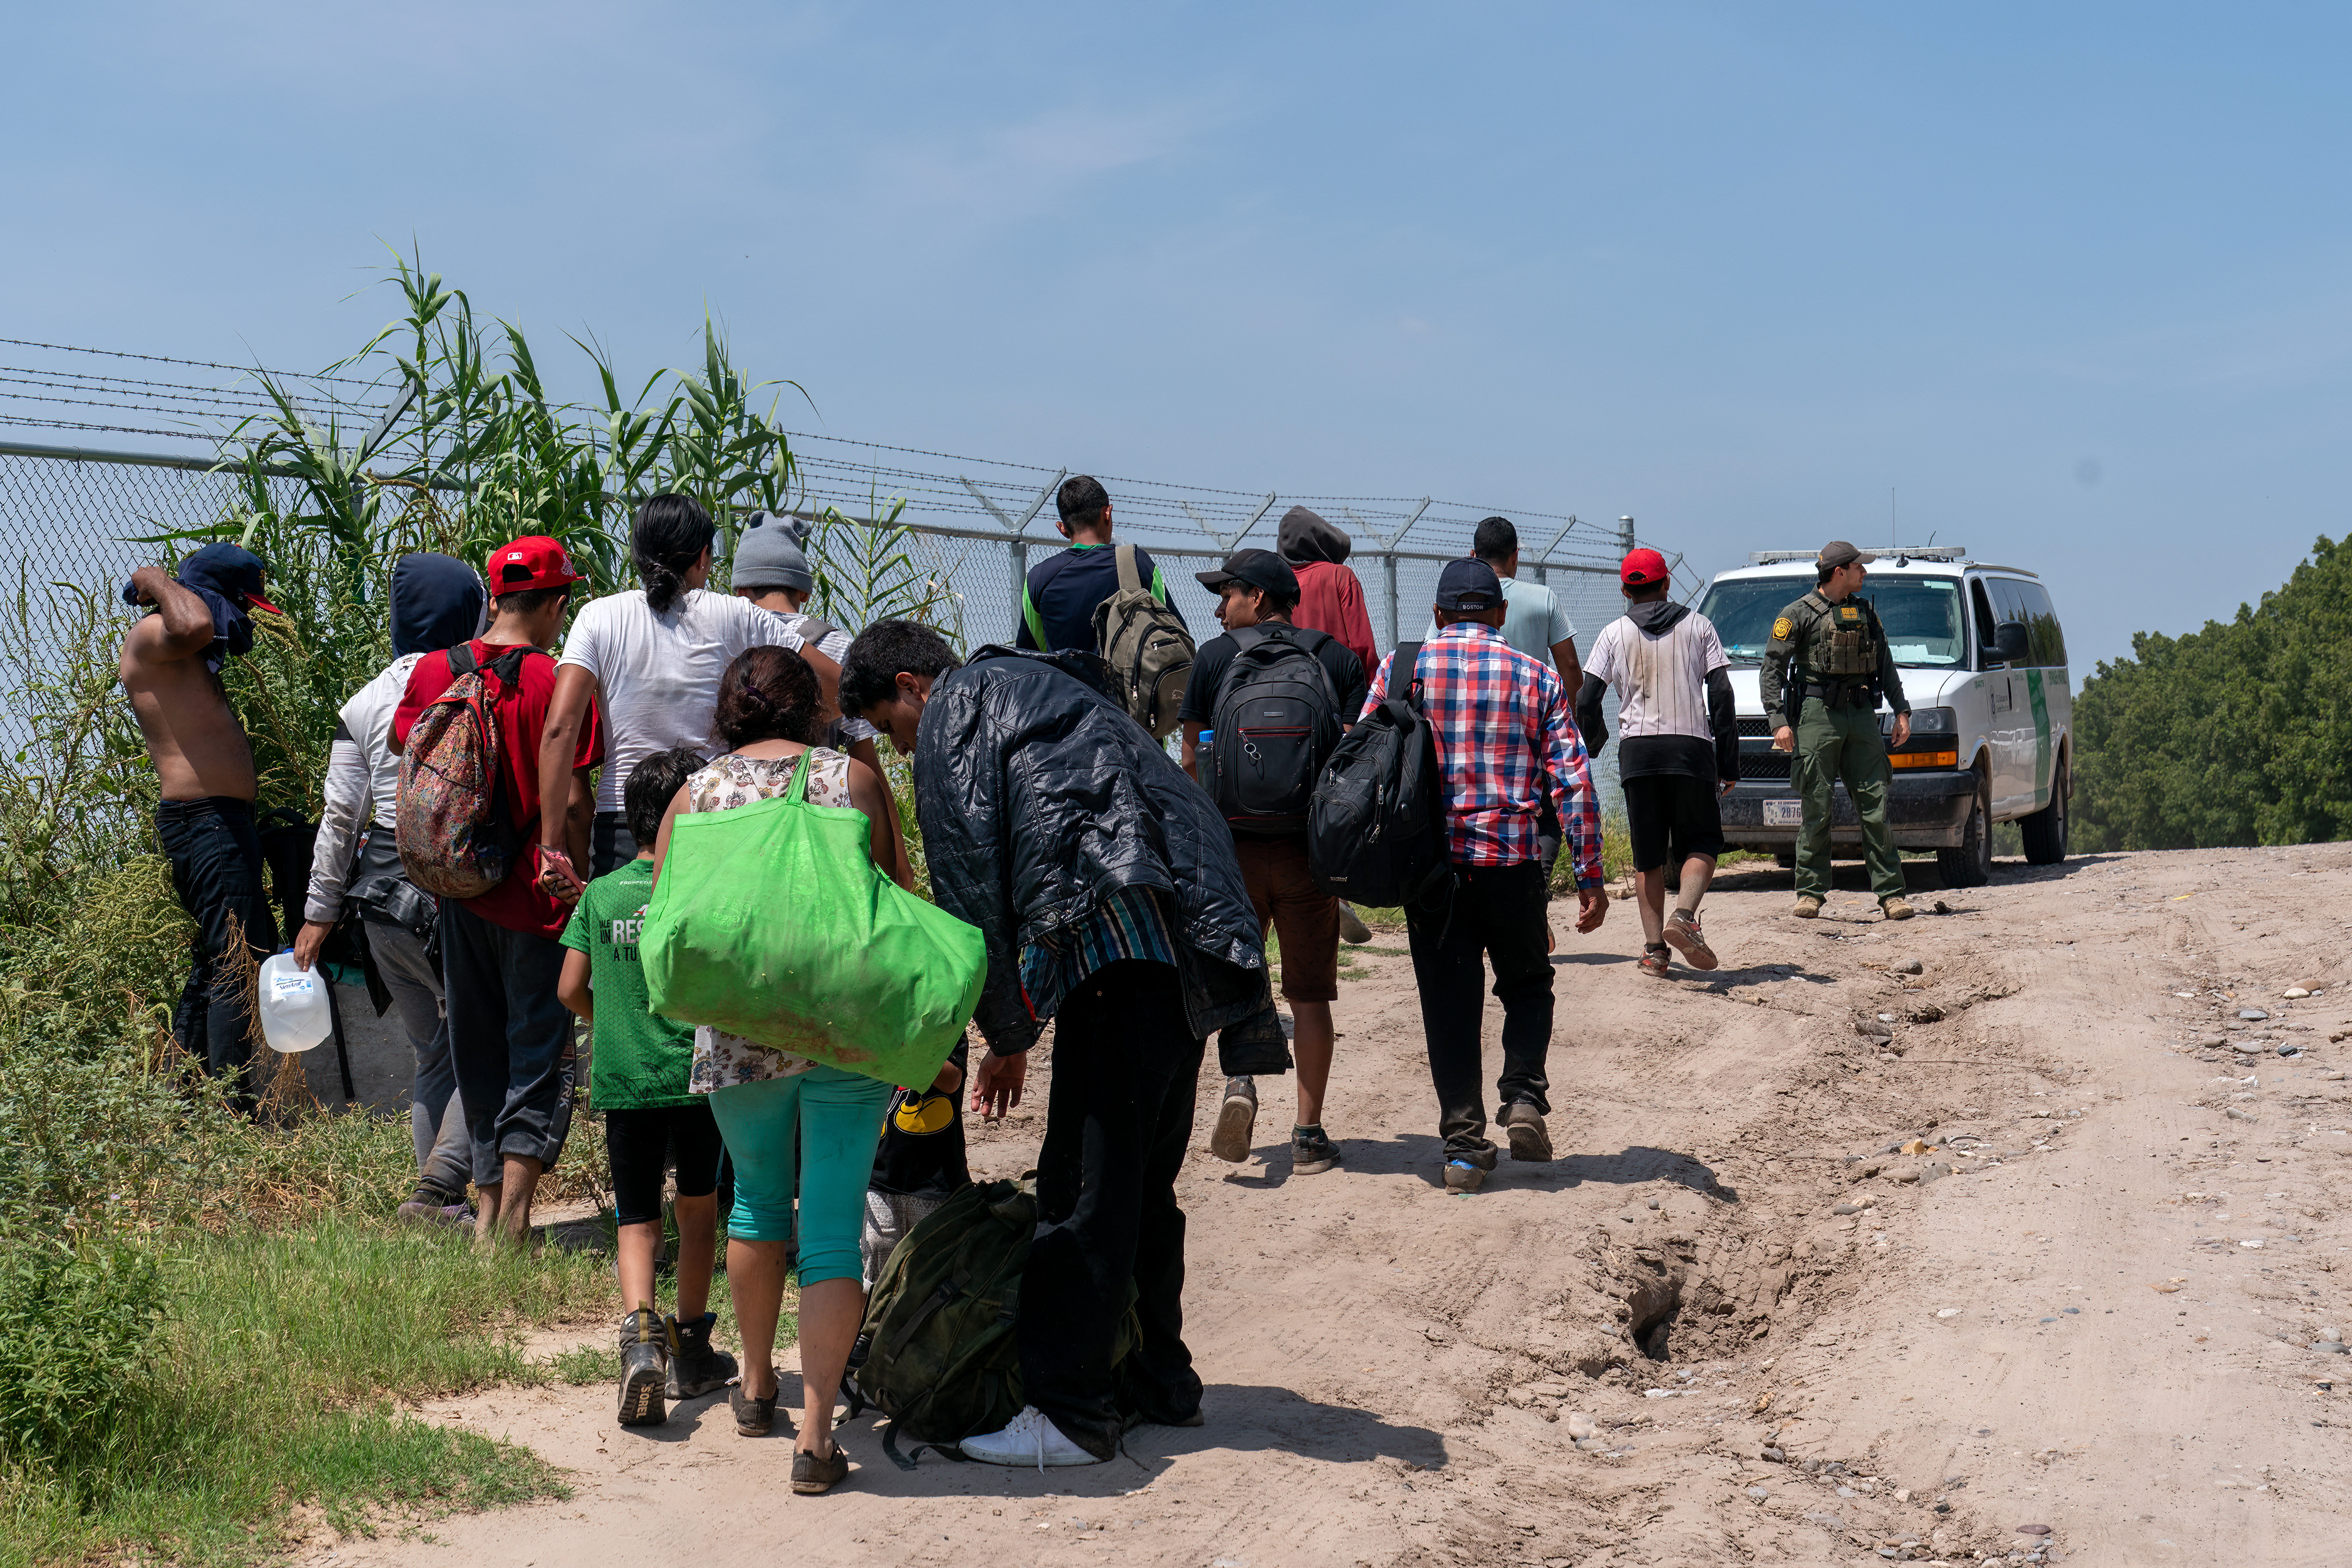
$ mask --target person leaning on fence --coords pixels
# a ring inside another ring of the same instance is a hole
[[[786,1247],[798,1231],[799,1352],[805,1409],[796,1439],[791,1485],[797,1494],[820,1494],[847,1476],[848,1461],[832,1435],[832,1410],[864,1312],[862,1232],[867,1186],[891,1084],[702,1025],[696,1029],[689,1088],[707,1098],[735,1169],[735,1197],[729,1221],[728,1276],[742,1351],[742,1379],[730,1397],[739,1434],[762,1436],[772,1424],[780,1387],[772,1358],[784,1285]],[[724,811],[788,795],[802,773],[808,805],[861,812],[867,819],[866,854],[886,869],[900,864],[896,809],[879,775],[840,752],[812,743],[824,722],[819,682],[803,655],[779,647],[755,647],[730,663],[718,689],[714,726],[730,751],[690,776],[671,801],[660,826],[653,878],[659,887],[680,815]],[[790,908],[794,891],[779,868],[775,898]]]
[[[566,953],[559,985],[560,1000],[594,1031],[591,1110],[604,1113],[617,1238],[616,1267],[625,1312],[618,1330],[622,1363],[618,1419],[623,1426],[658,1425],[666,1419],[664,1400],[693,1397],[725,1385],[738,1372],[735,1360],[709,1344],[717,1315],[707,1309],[716,1252],[717,1190],[723,1142],[707,1097],[689,1092],[694,1030],[651,1013],[638,944],[653,887],[654,847],[665,811],[688,778],[705,765],[702,755],[683,747],[654,753],[635,765],[623,793],[630,834],[642,847],[635,859],[589,882],[562,936]],[[663,1239],[665,1166],[676,1168],[677,1312],[666,1318],[657,1311],[656,1268]]]
[[[1096,609],[1119,591],[1120,582],[1112,533],[1113,506],[1104,487],[1094,478],[1079,474],[1064,480],[1056,493],[1057,528],[1071,545],[1028,570],[1013,646],[1024,649],[1099,653],[1095,621]],[[1173,607],[1164,577],[1148,552],[1138,547],[1134,551],[1139,575],[1155,598]]]
[[[1187,1153],[1206,1036],[1271,1007],[1261,935],[1228,832],[1211,803],[1108,691],[1108,669],[1097,657],[983,647],[965,665],[930,628],[891,619],[861,632],[844,668],[843,704],[882,728],[914,762],[917,807],[937,905],[982,931],[988,967],[975,1018],[986,1047],[971,1070],[971,1108],[994,1118],[1020,1100],[1030,1049],[1045,1020],[1055,1025],[1053,1073],[1037,1188],[1042,1229],[1024,1264],[1016,1334],[1026,1405],[1005,1429],[964,1439],[965,1457],[998,1464],[1083,1465],[1110,1458],[1124,1427],[1137,1421],[1198,1426],[1202,1388],[1181,1335],[1184,1218],[1173,1185]],[[1130,1301],[1141,1331],[1123,1362],[1113,1353]]]
[[[133,574],[121,592],[126,605],[154,611],[135,621],[121,645],[118,671],[160,781],[156,827],[180,902],[195,924],[192,967],[173,1015],[173,1032],[182,1049],[215,1078],[226,1079],[231,1101],[248,1110],[254,1104],[248,1069],[255,1031],[253,981],[244,971],[276,949],[278,928],[263,886],[263,858],[255,826],[256,771],[249,742],[228,700],[220,673],[226,660],[252,647],[251,610],[279,614],[262,595],[266,574],[261,560],[236,545],[215,542],[187,556],[174,575],[152,565]]]
[[[443,900],[439,932],[451,1048],[468,1127],[481,1242],[525,1242],[537,1184],[564,1147],[572,1111],[572,1021],[557,995],[569,910],[532,876],[528,847],[540,842],[541,733],[555,685],[555,663],[547,652],[560,633],[574,584],[583,580],[560,542],[530,535],[493,552],[486,573],[493,595],[493,621],[485,635],[463,644],[474,668],[494,672],[498,782],[520,851],[505,878],[478,897]],[[592,796],[588,775],[604,755],[604,736],[592,715],[559,762],[560,780],[548,793],[560,802],[558,831],[572,855],[584,857]],[[420,717],[454,682],[450,650],[428,654],[415,665],[393,718],[392,743],[404,749]],[[502,660],[513,679],[495,675]]]
[[[1407,908],[1408,935],[1444,1145],[1446,1186],[1475,1192],[1496,1163],[1480,1086],[1483,971],[1490,960],[1504,1013],[1498,1113],[1515,1161],[1551,1160],[1546,1068],[1554,1013],[1545,872],[1537,838],[1540,802],[1553,802],[1573,856],[1581,932],[1599,929],[1609,907],[1601,884],[1601,825],[1586,756],[1565,691],[1554,668],[1512,647],[1501,636],[1505,607],[1501,583],[1486,561],[1464,558],[1444,565],[1433,608],[1439,632],[1410,668],[1397,668],[1393,653],[1375,675],[1364,712],[1420,679],[1444,785],[1453,879],[1451,892]]]
[[[437,935],[438,902],[409,881],[395,845],[401,754],[390,741],[394,717],[413,672],[425,657],[474,638],[484,630],[488,599],[479,573],[450,555],[421,552],[404,555],[394,565],[388,595],[393,661],[342,704],[331,744],[302,927],[294,942],[293,958],[307,971],[348,908],[357,909],[371,956],[397,1009],[414,1057],[410,1116],[418,1173],[416,1190],[395,1212],[404,1220],[470,1225],[476,1217],[465,1202],[472,1168],[468,1134],[450,1045]]]
[[[645,586],[600,597],[582,608],[565,637],[542,746],[541,776],[549,794],[542,802],[541,878],[549,891],[568,901],[576,898],[583,879],[564,853],[560,826],[562,761],[594,707],[600,707],[613,755],[599,782],[588,871],[600,875],[633,858],[638,848],[628,831],[622,796],[625,779],[645,756],[678,746],[709,747],[719,679],[733,659],[753,646],[801,648],[801,638],[777,619],[742,599],[708,590],[716,528],[700,505],[685,496],[665,492],[640,504],[632,521],[631,554]],[[825,679],[838,678],[834,662],[807,648],[808,662]]]

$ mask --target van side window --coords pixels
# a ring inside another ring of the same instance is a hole
[[[2032,617],[2020,591],[2026,585],[2019,579],[1994,577],[1982,580],[1990,597],[1997,624],[2014,622],[2025,625],[2029,632],[2029,652],[2021,664],[2037,663],[2031,641]]]
[[[1990,668],[1996,661],[1993,652],[1995,618],[1988,600],[1984,579],[1979,578],[1971,582],[1971,595],[1979,655],[1975,667],[1980,670]]]
[[[2067,661],[2063,632],[2045,588],[2038,583],[2019,582],[2014,584],[2025,614],[2023,617],[2030,629],[2032,663],[2043,667],[2063,667]]]

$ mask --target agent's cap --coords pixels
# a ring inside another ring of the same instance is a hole
[[[567,551],[561,542],[548,536],[534,535],[519,538],[491,552],[486,571],[492,596],[568,585],[585,580],[585,575],[576,571]]]
[[[787,515],[761,510],[744,518],[731,560],[730,582],[731,588],[786,588],[814,594],[814,581],[803,547],[803,524]]]
[[[1224,584],[1235,582],[1262,590],[1286,603],[1297,601],[1301,592],[1297,576],[1291,566],[1274,552],[1255,548],[1238,551],[1228,556],[1219,569],[1195,574],[1198,581],[1213,593],[1221,591]]]
[[[1832,541],[1823,547],[1817,559],[1817,567],[1825,569],[1842,567],[1854,563],[1872,563],[1876,558],[1874,554],[1860,551],[1852,543],[1843,541]]]
[[[1447,562],[1441,574],[1434,603],[1436,608],[1452,613],[1480,613],[1496,607],[1505,603],[1500,580],[1490,565],[1472,556]]]
[[[1661,553],[1654,549],[1643,547],[1629,552],[1621,563],[1621,584],[1630,588],[1646,588],[1666,582],[1668,578],[1668,568]]]
[[[176,576],[184,584],[200,584],[252,608],[280,616],[283,612],[260,595],[267,567],[257,555],[238,545],[217,542],[195,551],[183,562]]]

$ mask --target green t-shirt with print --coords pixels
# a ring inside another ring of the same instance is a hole
[[[562,945],[588,953],[595,1014],[591,1103],[593,1110],[653,1109],[691,1105],[700,1098],[688,1093],[694,1027],[650,1014],[638,941],[652,889],[652,861],[635,858],[588,884],[561,939]]]

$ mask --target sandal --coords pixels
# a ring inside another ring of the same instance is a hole
[[[1670,977],[1673,970],[1672,951],[1664,942],[1646,945],[1637,965],[1642,972],[1661,978]]]
[[[729,1403],[735,1420],[738,1434],[746,1436],[764,1436],[772,1431],[778,1397],[772,1394],[765,1398],[750,1395],[742,1384],[739,1382],[729,1389]]]
[[[791,1476],[792,1491],[799,1495],[820,1495],[848,1477],[850,1468],[845,1455],[836,1442],[830,1455],[823,1459],[805,1450],[795,1451]]]

